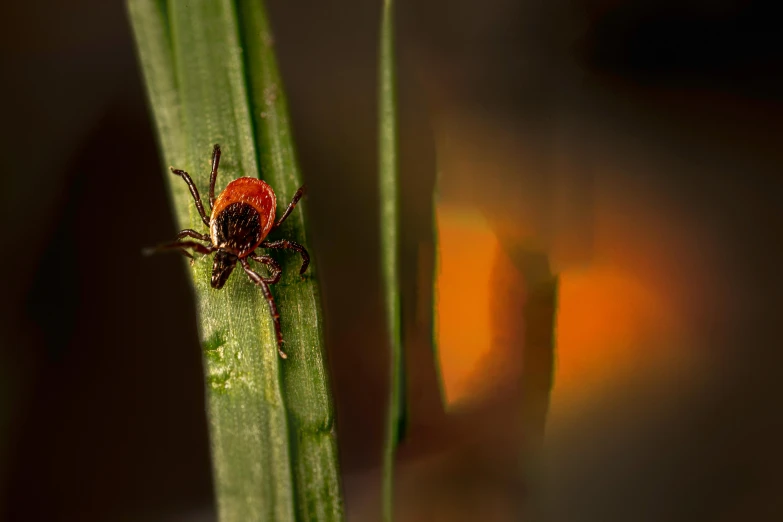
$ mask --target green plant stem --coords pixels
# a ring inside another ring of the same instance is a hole
[[[211,258],[198,258],[191,268],[204,354],[207,403],[218,514],[222,522],[317,520],[343,519],[332,405],[323,352],[322,318],[314,263],[300,282],[298,255],[274,254],[284,268],[284,278],[272,288],[279,308],[288,359],[282,363],[278,356],[269,307],[258,288],[238,269],[219,292],[209,287]],[[165,164],[188,170],[202,194],[206,194],[212,145],[220,142],[223,151],[216,191],[238,176],[264,177],[278,194],[279,206],[287,205],[299,183],[282,92],[266,28],[265,15],[261,2],[223,0],[128,0],[128,9]],[[204,228],[184,183],[165,170],[179,227],[199,229]],[[304,204],[300,203],[279,234],[306,245]]]
[[[209,288],[210,262],[205,259],[195,264],[194,281],[206,358],[208,412],[218,510],[221,521],[276,520],[294,520],[287,419],[279,378],[279,363],[268,305],[255,287],[238,270],[220,292]],[[231,180],[242,176],[259,177],[235,8],[231,0],[170,0],[169,11],[175,65],[183,110],[182,126],[186,133],[188,158],[185,166],[199,186],[207,187],[211,146],[220,142],[223,152],[217,187],[223,187]],[[191,227],[199,227],[198,219],[192,216]]]
[[[127,4],[129,17],[131,21],[149,103],[154,110],[154,120],[160,147],[165,165],[184,165],[187,156],[184,133],[182,127],[181,104],[176,82],[173,57],[166,13],[165,2],[160,0],[129,0]],[[166,167],[165,180],[169,189],[169,193],[173,198],[172,205],[176,212],[176,217],[180,226],[189,226],[191,220],[188,202],[189,194],[186,188],[173,183],[173,177],[169,175]]]
[[[510,248],[506,245],[515,264],[525,278],[526,294],[523,312],[524,326],[524,367],[520,381],[522,426],[524,439],[520,458],[522,482],[531,495],[522,502],[520,511],[524,519],[537,520],[542,517],[535,499],[540,497],[539,491],[543,476],[542,455],[545,431],[554,381],[556,353],[556,334],[559,276],[551,272],[549,259],[546,254],[525,248]]]
[[[326,363],[320,297],[313,266],[303,280],[298,274],[300,260],[292,255],[283,262],[285,278],[273,288],[282,317],[288,319],[283,331],[290,357],[283,366],[283,387],[294,451],[294,472],[299,520],[335,521],[344,519],[339,472],[335,464],[338,460],[336,438],[333,430],[334,414]],[[250,82],[251,98],[261,169],[265,178],[278,190],[278,197],[287,197],[280,204],[285,204],[302,184],[288,118],[285,95],[273,49],[273,38],[263,3],[258,0],[239,0],[238,3]],[[306,244],[305,227],[305,209],[299,207],[282,226],[281,236]],[[309,328],[291,328],[298,324],[307,324]]]
[[[390,356],[390,386],[383,465],[383,484],[382,489],[383,517],[386,522],[393,521],[393,500],[394,462],[403,412],[403,359],[401,337],[401,320],[400,313],[398,232],[399,220],[397,139],[395,69],[393,34],[393,6],[391,0],[385,0],[381,25],[379,63],[379,181],[381,212],[380,216],[382,259],[382,272],[385,291],[387,322]]]

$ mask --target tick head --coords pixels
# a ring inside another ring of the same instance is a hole
[[[224,285],[237,263],[237,257],[234,255],[222,250],[219,250],[214,257],[211,281],[211,286],[216,289],[221,289]]]

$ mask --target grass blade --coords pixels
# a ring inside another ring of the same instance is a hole
[[[260,520],[294,520],[287,418],[281,392],[279,363],[268,305],[256,287],[239,273],[230,278],[224,289],[216,292],[209,287],[210,262],[205,260],[195,264],[194,277],[205,355],[209,420],[219,517],[224,522]],[[186,132],[188,159],[184,168],[193,174],[195,183],[206,188],[209,169],[209,152],[213,143],[222,143],[223,153],[217,187],[224,187],[230,180],[243,176],[258,177],[259,173],[234,3],[229,0],[170,0],[169,11],[175,66],[183,110],[183,128]],[[193,215],[191,225],[199,226]]]
[[[219,518],[223,521],[341,520],[342,514],[335,440],[332,428],[333,414],[323,356],[323,340],[319,297],[311,271],[305,282],[298,282],[298,260],[280,257],[287,274],[274,290],[282,318],[289,360],[282,364],[278,358],[268,306],[256,287],[239,273],[231,277],[222,291],[209,288],[210,259],[197,260],[192,271],[207,373],[207,398]],[[274,64],[271,49],[252,32],[245,41],[251,66],[247,77],[235,2],[230,0],[172,0],[167,3],[149,0],[129,0],[128,5],[165,162],[189,171],[197,185],[206,191],[212,143],[221,143],[223,152],[217,190],[238,176],[259,176],[259,155],[265,176],[282,200],[291,197],[298,181],[281,89],[270,95],[268,78],[260,81],[254,74],[268,74],[256,67],[259,54],[267,53],[265,64]],[[202,228],[184,185],[167,173],[180,226]],[[306,245],[301,205],[286,223],[281,233]],[[260,101],[269,99],[275,113],[266,127],[257,117],[258,137],[254,132],[250,99],[260,107]],[[245,25],[263,14],[261,5],[249,2],[240,4]]]
[[[288,320],[282,326],[289,358],[282,367],[284,396],[288,412],[292,444],[297,513],[299,520],[334,521],[344,520],[335,434],[333,430],[334,413],[325,358],[323,325],[319,291],[313,265],[303,281],[298,276],[299,258],[292,256],[283,260],[284,278],[273,290],[282,316]],[[238,0],[238,7],[242,28],[260,164],[263,176],[276,189],[281,205],[285,204],[302,184],[296,158],[283,87],[273,50],[273,39],[263,2],[259,0]],[[300,205],[282,227],[281,235],[307,246],[304,210]]]
[[[440,338],[440,329],[438,309],[439,305],[439,293],[441,257],[440,233],[438,219],[438,210],[441,199],[439,190],[441,174],[440,169],[436,169],[435,183],[433,187],[431,222],[432,238],[432,251],[431,280],[432,290],[430,303],[431,307],[430,332],[431,353],[433,358],[433,367],[439,393],[440,405],[445,413],[448,408],[448,402],[441,361]]]
[[[380,215],[382,259],[382,266],[390,357],[390,386],[383,465],[383,484],[382,489],[383,517],[386,522],[391,522],[393,518],[393,490],[395,453],[404,420],[403,359],[401,336],[401,324],[399,274],[399,249],[398,232],[399,222],[396,87],[393,33],[393,4],[391,0],[384,0],[381,25],[379,59],[379,185],[381,210]]]
[[[184,134],[182,126],[181,104],[176,82],[171,44],[165,4],[162,0],[129,0],[127,4],[129,17],[132,24],[140,65],[143,73],[148,100],[154,111],[153,115],[160,147],[165,165],[183,165],[187,157]],[[173,184],[174,179],[166,167],[165,178],[172,195],[178,222],[181,227],[190,226],[189,193],[180,183]]]
[[[540,489],[544,471],[542,463],[542,455],[546,426],[555,374],[557,309],[558,305],[559,276],[551,271],[549,258],[546,254],[522,248],[505,246],[524,278],[526,286],[526,295],[523,313],[524,328],[524,366],[520,381],[522,423],[524,438],[520,457],[522,481],[530,496],[526,501],[521,502],[521,512],[525,519],[539,519],[542,515],[537,511],[539,507],[534,500],[540,497]]]

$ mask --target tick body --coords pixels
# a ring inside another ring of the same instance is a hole
[[[253,283],[260,287],[269,305],[274,322],[278,351],[282,358],[288,358],[282,348],[283,341],[278,311],[268,285],[278,283],[282,269],[272,257],[256,253],[256,249],[289,249],[298,252],[302,259],[300,274],[304,274],[309,264],[309,256],[304,247],[290,240],[264,241],[269,233],[281,225],[293,210],[304,193],[305,186],[299,189],[279,220],[275,222],[277,205],[274,190],[262,180],[246,177],[235,179],[215,199],[214,190],[221,153],[219,145],[215,145],[213,150],[209,192],[210,216],[206,214],[198,191],[187,172],[172,168],[172,172],[185,180],[204,224],[208,229],[208,235],[189,229],[182,230],[177,235],[177,241],[159,246],[156,250],[178,250],[192,259],[187,249],[206,255],[215,253],[210,284],[214,289],[221,289],[238,263]],[[265,277],[253,270],[249,260],[266,265],[271,275]],[[191,238],[199,241],[181,241],[185,238]]]

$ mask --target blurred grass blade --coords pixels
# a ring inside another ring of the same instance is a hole
[[[312,271],[300,284],[296,256],[285,256],[283,265],[287,272],[274,291],[280,311],[289,360],[280,367],[268,305],[256,286],[236,272],[220,292],[209,288],[210,258],[197,260],[192,270],[204,355],[214,477],[220,521],[245,521],[340,520],[342,515],[331,400],[324,362],[320,302]],[[239,176],[259,177],[257,145],[264,148],[262,159],[265,174],[281,200],[292,197],[298,182],[281,89],[272,127],[259,126],[263,136],[254,135],[250,101],[269,99],[266,83],[251,75],[264,73],[257,66],[259,53],[266,53],[266,63],[275,66],[268,44],[261,50],[260,32],[248,35],[247,42],[251,77],[247,79],[236,7],[233,0],[128,0],[128,7],[165,163],[187,170],[204,194],[208,183],[211,146],[219,142],[223,148],[217,191]],[[184,184],[166,170],[180,227],[203,228]],[[288,220],[281,233],[306,245],[301,204]],[[244,2],[241,7],[245,24],[265,18],[260,4]],[[276,169],[269,166],[269,154],[280,160]],[[248,86],[258,91],[247,93]]]
[[[344,518],[335,434],[333,430],[334,414],[326,363],[320,297],[313,264],[303,281],[298,274],[300,259],[296,256],[290,256],[282,260],[284,276],[280,283],[272,288],[284,321],[282,325],[289,358],[282,366],[283,387],[291,434],[297,515],[299,520],[318,521],[338,521]],[[302,183],[296,159],[284,92],[273,49],[273,39],[263,2],[259,0],[238,0],[238,9],[241,22],[246,63],[250,84],[252,110],[255,123],[256,139],[263,176],[276,190],[280,206],[286,205]],[[300,204],[282,227],[281,236],[307,245],[304,208]]]
[[[403,358],[401,340],[401,319],[400,304],[398,231],[399,221],[396,96],[393,32],[393,5],[391,0],[384,0],[381,25],[379,57],[379,158],[380,224],[382,270],[390,354],[390,385],[383,467],[383,485],[382,492],[384,521],[389,522],[393,519],[393,491],[395,454],[401,431],[405,409],[403,402]]]
[[[448,402],[442,368],[440,348],[440,329],[438,307],[440,276],[441,254],[440,235],[438,217],[438,209],[441,201],[439,190],[441,173],[439,167],[436,171],[435,182],[433,189],[431,225],[432,229],[432,255],[431,276],[432,290],[430,302],[431,306],[430,323],[430,338],[433,361],[433,367],[438,388],[441,407],[445,413],[448,408]]]
[[[520,458],[521,466],[520,472],[525,489],[529,494],[521,504],[523,519],[537,520],[542,518],[537,501],[541,496],[541,485],[544,478],[542,455],[546,426],[555,374],[557,313],[560,276],[551,271],[548,254],[525,248],[515,247],[506,242],[505,247],[525,280],[526,292],[523,314],[524,328],[524,364],[520,382],[523,439]]]

